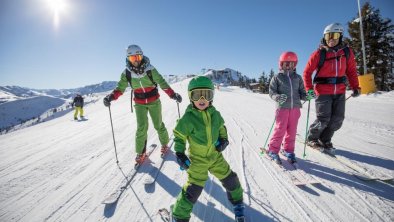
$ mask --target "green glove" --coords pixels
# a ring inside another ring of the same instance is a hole
[[[306,98],[309,102],[311,99],[315,99],[316,96],[315,95],[314,90],[310,89],[311,90],[308,90]]]

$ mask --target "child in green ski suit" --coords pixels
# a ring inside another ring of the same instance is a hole
[[[164,79],[159,73],[155,67],[151,65],[148,57],[143,55],[141,48],[137,45],[130,45],[127,49],[126,68],[123,72],[116,88],[112,93],[106,96],[103,100],[105,106],[110,106],[112,101],[118,99],[129,85],[133,90],[134,99],[135,105],[134,104],[137,122],[137,126],[135,142],[135,149],[137,153],[136,158],[136,163],[142,163],[146,156],[146,145],[148,125],[148,113],[150,114],[154,127],[158,133],[160,142],[162,146],[161,152],[164,154],[168,148],[169,137],[165,125],[162,121],[160,94],[158,92],[158,85],[162,88],[165,93],[179,103],[183,100],[179,94],[174,92]]]
[[[227,131],[222,117],[212,104],[214,93],[214,87],[212,81],[208,78],[204,76],[199,76],[192,79],[188,86],[189,98],[192,102],[187,108],[184,115],[179,120],[174,130],[175,142],[174,148],[176,152],[177,160],[182,169],[187,169],[188,178],[187,182],[183,187],[172,210],[173,221],[182,222],[189,221],[193,206],[196,202],[202,191],[205,183],[208,178],[208,171],[219,179],[226,190],[229,201],[234,205],[234,211],[236,218],[242,219],[244,216],[243,191],[237,175],[231,170],[229,165],[221,152],[226,148],[229,143],[227,137]],[[186,140],[189,144],[189,156],[185,155],[186,145]]]

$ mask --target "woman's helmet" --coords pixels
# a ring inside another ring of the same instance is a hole
[[[143,52],[141,48],[137,45],[130,45],[129,47],[128,45],[127,52],[127,57],[133,55],[143,55]]]
[[[279,62],[279,68],[281,69],[284,61],[285,62],[294,62],[295,64],[294,63],[294,68],[295,68],[298,62],[298,58],[296,54],[296,53],[290,51],[286,51],[288,52],[285,52],[280,55]]]
[[[325,27],[323,34],[323,35],[327,33],[335,33],[333,32],[343,33],[344,29],[342,25],[339,23],[335,23],[331,24]]]
[[[339,39],[338,44],[338,45],[342,43],[343,34],[344,30],[343,26],[339,23],[334,23],[325,27],[324,31],[323,32],[323,36],[322,41],[321,41],[323,45],[327,45],[327,42],[331,39]]]

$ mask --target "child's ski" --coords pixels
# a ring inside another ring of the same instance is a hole
[[[299,186],[304,186],[308,184],[309,183],[305,180],[301,178],[299,178],[295,175],[293,171],[287,169],[281,164],[273,163],[273,165],[274,165],[283,171],[290,179],[294,185]],[[272,161],[268,155],[266,154],[267,150],[261,147],[260,150],[262,155],[266,158],[272,162]]]

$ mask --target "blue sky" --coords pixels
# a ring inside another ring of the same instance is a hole
[[[50,7],[50,2],[55,0],[0,0],[0,86],[15,85],[41,89],[54,88],[58,89],[79,87],[104,81],[118,81],[125,64],[125,48],[130,44],[138,44],[161,74],[166,75],[172,74],[177,75],[200,73],[202,68],[211,68],[216,69],[231,68],[255,79],[264,71],[268,72],[272,68],[277,71],[278,58],[283,51],[295,51],[299,56],[298,71],[301,75],[309,56],[318,46],[325,26],[337,21],[344,25],[358,14],[357,0],[236,0],[111,0],[62,0],[67,7],[58,13],[58,24],[54,22],[54,9]],[[394,19],[394,0],[372,0],[372,6],[379,9],[383,18]],[[362,5],[366,0],[360,0]]]

